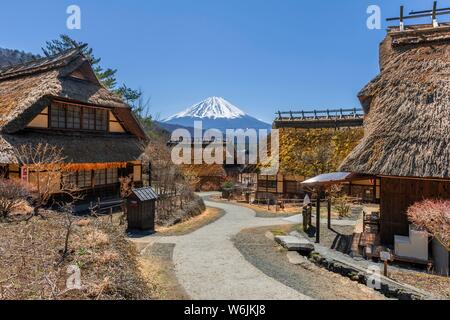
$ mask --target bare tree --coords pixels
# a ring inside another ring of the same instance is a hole
[[[17,206],[20,202],[28,198],[30,194],[27,188],[21,181],[15,180],[7,180],[0,177],[0,220],[7,219],[11,213]]]
[[[160,197],[157,203],[157,213],[159,221],[169,219],[178,209],[182,209],[186,203],[194,199],[194,190],[199,181],[198,175],[192,170],[186,170],[173,164],[171,157],[171,151],[166,145],[167,140],[164,140],[164,137],[155,137],[150,145],[145,150],[143,162],[152,162],[152,176],[153,186]]]
[[[65,259],[69,253],[69,248],[70,238],[72,231],[73,221],[73,214],[72,216],[73,208],[73,204],[71,203],[63,203],[65,204],[61,204],[61,211],[63,211],[65,215],[66,219],[65,228],[65,241],[64,248],[61,254],[61,259],[59,263],[60,265]]]
[[[119,178],[120,184],[120,195],[123,201],[122,209],[123,213],[123,214],[120,219],[120,223],[122,226],[127,218],[128,211],[127,213],[127,210],[126,199],[131,195],[133,186],[133,178],[130,176],[127,176]]]
[[[69,170],[70,166],[64,155],[63,149],[46,143],[41,143],[34,145],[30,144],[22,145],[15,149],[15,154],[21,166],[28,170],[30,188],[34,201],[34,212],[33,216],[38,215],[41,208],[50,204],[50,202],[55,194],[65,196],[69,202],[73,202],[82,198],[80,191],[73,178],[74,172]]]

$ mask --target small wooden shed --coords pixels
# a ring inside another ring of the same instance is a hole
[[[133,189],[131,195],[127,198],[127,203],[128,229],[131,230],[146,231],[155,232],[155,221],[156,203],[158,196],[154,190],[150,187],[145,187],[143,188]]]

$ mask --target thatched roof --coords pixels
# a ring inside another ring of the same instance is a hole
[[[24,132],[12,134],[4,134],[0,135],[0,164],[16,163],[18,162],[14,154],[14,148],[18,148],[23,145],[30,145],[35,146],[40,143],[47,143],[62,149],[68,163],[92,163],[115,162],[126,162],[138,159],[143,152],[143,143],[138,139],[129,135],[121,136],[103,136],[84,134],[73,134],[69,135],[61,133],[33,132],[22,131]]]
[[[109,91],[101,85],[95,75],[87,58],[83,56],[81,50],[77,48],[65,52],[53,57],[40,59],[0,70],[0,131],[4,133],[13,133],[21,130],[38,114],[48,105],[51,99],[56,98],[103,107],[110,108],[122,122],[128,132],[142,139],[146,139],[146,135],[139,124],[133,116],[130,108],[115,94]],[[77,78],[82,73],[84,80]]]
[[[391,29],[381,45],[380,55],[381,73],[358,94],[365,111],[365,135],[362,141],[347,158],[341,166],[340,171],[393,176],[450,178],[450,25],[443,25],[438,28],[423,25],[413,27],[401,32],[397,29]]]

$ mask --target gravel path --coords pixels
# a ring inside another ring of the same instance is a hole
[[[232,238],[242,230],[248,228],[287,224],[289,223],[278,218],[268,219],[256,217],[253,210],[234,205],[209,201],[205,201],[207,206],[221,209],[226,211],[226,215],[219,220],[191,234],[175,237],[160,237],[152,236],[139,239],[139,242],[151,245],[155,243],[168,243],[175,244],[173,255],[176,275],[179,281],[191,298],[195,299],[228,300],[268,300],[277,299],[290,300],[309,299],[309,297],[292,288],[285,285],[265,274],[246,260],[232,242]],[[212,194],[201,194],[205,197]]]

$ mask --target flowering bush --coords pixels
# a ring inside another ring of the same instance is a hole
[[[428,232],[432,236],[437,238],[444,244],[450,245],[450,201],[436,200],[425,200],[415,204],[408,209],[407,213],[409,221],[421,229]]]

